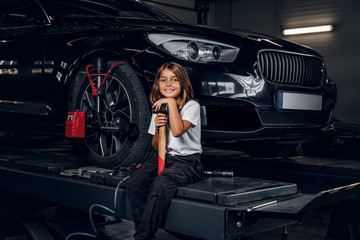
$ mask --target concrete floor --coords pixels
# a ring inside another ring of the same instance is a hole
[[[93,233],[88,223],[88,214],[85,213],[80,216],[74,212],[66,216],[62,219],[54,219],[54,215],[56,207],[45,208],[35,211],[37,217],[34,217],[34,212],[26,215],[25,213],[11,214],[12,218],[4,216],[0,218],[0,239],[12,240],[16,239],[27,240],[26,234],[22,231],[23,227],[17,226],[18,222],[23,222],[25,219],[29,221],[27,225],[30,223],[29,219],[32,218],[34,223],[44,223],[47,229],[53,228],[51,231],[55,239],[65,239],[66,236],[74,232],[82,232]],[[289,240],[322,240],[325,238],[328,226],[330,213],[329,209],[324,209],[311,212],[305,216],[303,222],[298,224],[292,225],[287,227],[288,237]],[[100,239],[109,240],[133,240],[134,226],[133,222],[126,220],[111,222],[112,218],[108,217],[107,221],[111,224],[101,225],[97,227],[99,233]],[[283,228],[257,234],[247,238],[241,238],[241,240],[281,240]],[[158,240],[198,240],[190,237],[175,235],[160,228],[156,235]],[[93,239],[81,236],[79,237],[72,237],[71,240],[80,239]],[[9,209],[10,204],[6,206],[2,205],[0,209]],[[14,238],[16,234],[17,238]]]
[[[311,212],[307,215],[305,217],[303,222],[295,225],[287,226],[288,240],[324,240],[327,230],[329,219],[329,211],[325,210],[319,210],[315,212]],[[107,236],[109,240],[131,240],[134,232],[134,226],[132,222],[125,220],[120,223],[109,225],[103,228],[101,231],[104,231]],[[244,239],[249,240],[281,240],[283,230],[282,228],[254,235]],[[175,236],[172,234],[160,229],[156,235],[158,240],[194,240],[194,238],[184,237]]]
[[[47,230],[54,236],[54,240],[65,239],[67,235],[76,232],[84,232],[94,234],[89,222],[89,216],[87,212],[82,210],[78,211],[72,208],[53,206],[47,206],[44,203],[42,209],[36,201],[33,205],[39,208],[29,214],[29,210],[17,215],[12,214],[14,223],[19,221],[24,223],[24,219],[27,220],[29,225],[31,219],[33,223],[43,223]],[[304,218],[302,222],[294,225],[287,226],[288,240],[324,240],[327,232],[330,218],[330,212],[331,208],[325,208],[309,212]],[[97,230],[101,239],[106,240],[133,240],[134,229],[134,225],[132,221],[124,220],[119,221],[111,216],[107,216],[103,219],[103,215],[98,215],[94,214],[93,218],[97,224]],[[15,240],[12,238],[8,238],[10,231],[18,232],[21,240],[29,240],[24,236],[27,234],[21,233],[21,227],[11,227],[15,225],[7,218],[0,218],[0,239]],[[283,228],[277,229],[261,233],[245,238],[241,238],[241,240],[282,240]],[[201,240],[173,233],[170,233],[160,228],[156,234],[157,240]],[[94,239],[89,237],[79,236],[74,236],[69,240],[79,240]],[[8,206],[0,206],[0,209],[7,208],[13,204],[8,203]],[[8,233],[7,237],[1,238],[6,230]],[[6,229],[1,229],[6,226]],[[107,224],[102,223],[107,222]]]
[[[329,211],[321,210],[311,212],[307,215],[305,217],[303,222],[295,225],[288,226],[287,228],[288,236],[288,240],[324,240],[326,236],[329,221],[330,213]],[[252,236],[251,240],[280,240],[284,229],[277,229],[271,231],[259,234]]]
[[[287,227],[288,236],[288,240],[324,240],[327,230],[329,211],[317,211],[309,214],[305,217],[304,222],[294,225]],[[100,230],[106,235],[108,240],[133,240],[132,236],[134,232],[134,224],[130,221],[124,220],[120,223],[112,224],[105,227]],[[283,229],[278,229],[254,235],[250,237],[243,239],[254,240],[281,240]],[[194,240],[196,239],[184,236],[176,236],[161,229],[160,228],[156,236],[158,240]]]

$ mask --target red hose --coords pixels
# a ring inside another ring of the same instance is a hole
[[[117,66],[121,65],[125,65],[129,63],[123,62],[118,62],[120,63],[116,63],[113,65],[111,67],[108,71],[107,73],[101,74],[93,74],[89,73],[89,68],[95,66],[92,64],[87,65],[86,70],[87,75],[92,89],[92,95],[94,96],[98,96],[98,92],[97,92],[103,85],[106,81],[109,75],[113,69],[114,68]],[[93,75],[94,76],[104,76],[103,80],[102,80],[100,85],[97,89],[95,86],[92,80]]]

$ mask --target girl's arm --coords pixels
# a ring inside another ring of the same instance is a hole
[[[175,99],[172,98],[172,102],[170,99],[168,106],[169,116],[169,121],[170,127],[172,131],[174,137],[178,137],[182,135],[191,127],[191,123],[190,122],[186,120],[182,120],[180,116],[179,110],[177,105]]]
[[[185,133],[191,126],[191,124],[189,121],[181,119],[177,104],[175,99],[173,98],[163,98],[159,100],[152,106],[156,109],[157,111],[164,102],[168,105],[168,110],[169,114],[168,115],[170,127],[174,137],[178,137]],[[155,121],[155,126],[156,124],[156,119]]]

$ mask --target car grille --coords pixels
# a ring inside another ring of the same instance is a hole
[[[312,112],[308,111],[304,112],[280,112],[275,109],[264,109],[258,108],[260,109],[257,109],[259,116],[263,125],[320,125],[321,117],[321,112],[315,112],[317,111]]]
[[[263,76],[266,80],[275,84],[281,85],[307,87],[316,87],[321,85],[324,73],[323,68],[324,65],[322,60],[318,57],[306,55],[302,55],[294,53],[275,51],[261,51],[258,56],[259,68]]]

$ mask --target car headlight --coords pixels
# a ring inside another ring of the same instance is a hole
[[[209,62],[231,62],[235,60],[237,56],[240,49],[236,47],[229,45],[213,41],[203,39],[184,36],[178,35],[168,34],[152,33],[147,35],[149,41],[164,50],[165,50],[174,56],[181,59],[196,62],[200,62],[204,63]]]

